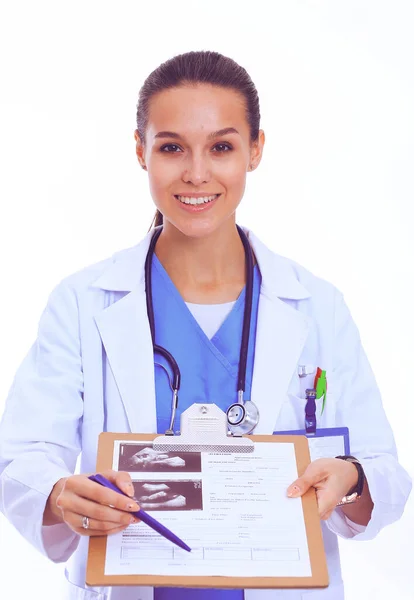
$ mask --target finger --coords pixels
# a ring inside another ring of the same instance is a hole
[[[287,497],[299,497],[306,493],[311,487],[317,484],[320,479],[318,475],[313,475],[305,472],[303,476],[294,481],[287,489]]]
[[[319,459],[310,463],[306,469],[303,475],[296,480],[288,487],[287,492],[288,497],[298,497],[303,495],[308,489],[324,479],[327,475],[326,466],[326,459]]]
[[[321,518],[323,518],[323,515],[328,512],[332,512],[336,506],[338,501],[339,501],[336,493],[331,490],[326,489],[322,490],[318,490],[317,493],[318,511]]]
[[[108,479],[118,487],[125,493],[129,496],[133,498],[135,492],[131,478],[128,472],[109,470],[102,474]]]
[[[86,530],[83,526],[83,515],[74,513],[70,513],[68,517],[68,521],[71,526],[74,527],[79,531],[104,531],[106,535],[110,531],[121,528],[122,529],[127,527],[140,521],[131,515],[127,515],[127,520],[120,523],[117,523],[109,521],[99,520],[92,518],[88,517],[89,521],[88,522],[89,526]]]
[[[112,523],[102,522],[89,519],[89,526],[86,530],[82,525],[83,521],[83,516],[71,512],[66,522],[70,528],[78,534],[84,536],[90,536],[110,535],[124,530],[131,524],[115,525]]]
[[[90,480],[87,476],[83,475],[73,476],[66,481],[63,496],[65,496],[65,493],[70,493],[106,506],[112,506],[120,510],[133,511],[138,510],[138,505],[128,497],[125,496]],[[114,479],[113,475],[109,476]]]
[[[66,494],[65,498],[62,498],[60,507],[62,511],[65,521],[66,519],[66,514],[74,513],[89,517],[95,520],[100,521],[110,522],[117,525],[122,524],[129,524],[131,517],[130,509],[120,510],[83,498],[74,494]],[[126,506],[138,505],[127,498],[125,498],[126,502],[130,502]]]

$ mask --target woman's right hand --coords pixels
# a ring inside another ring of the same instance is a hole
[[[77,534],[87,536],[95,536],[110,535],[121,531],[133,523],[139,522],[131,513],[139,510],[139,506],[130,496],[129,498],[90,480],[86,474],[81,474],[61,479],[55,485],[48,499],[44,515],[43,525],[51,525],[64,522]],[[101,473],[129,496],[135,495],[130,476],[127,472],[120,472],[109,470]],[[83,517],[89,517],[89,526],[86,530],[83,526]]]

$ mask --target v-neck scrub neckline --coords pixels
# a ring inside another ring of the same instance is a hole
[[[235,300],[231,302],[216,304],[195,304],[186,302],[186,305],[197,322],[210,341],[218,331],[231,311],[236,302]]]

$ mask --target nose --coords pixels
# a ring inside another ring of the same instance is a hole
[[[193,156],[189,157],[182,174],[182,180],[186,183],[191,183],[196,186],[200,185],[207,182],[211,180],[211,171],[208,159],[201,155],[197,156]]]

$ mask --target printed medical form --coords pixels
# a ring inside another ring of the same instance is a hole
[[[128,471],[132,477],[137,503],[182,539],[193,549],[191,553],[182,550],[143,523],[132,524],[122,532],[108,537],[105,564],[105,575],[179,575],[190,576],[303,577],[312,576],[301,498],[291,499],[286,496],[287,487],[298,477],[294,447],[292,443],[256,443],[253,453],[167,452],[154,451],[152,442],[116,440],[114,444],[113,469]]]

